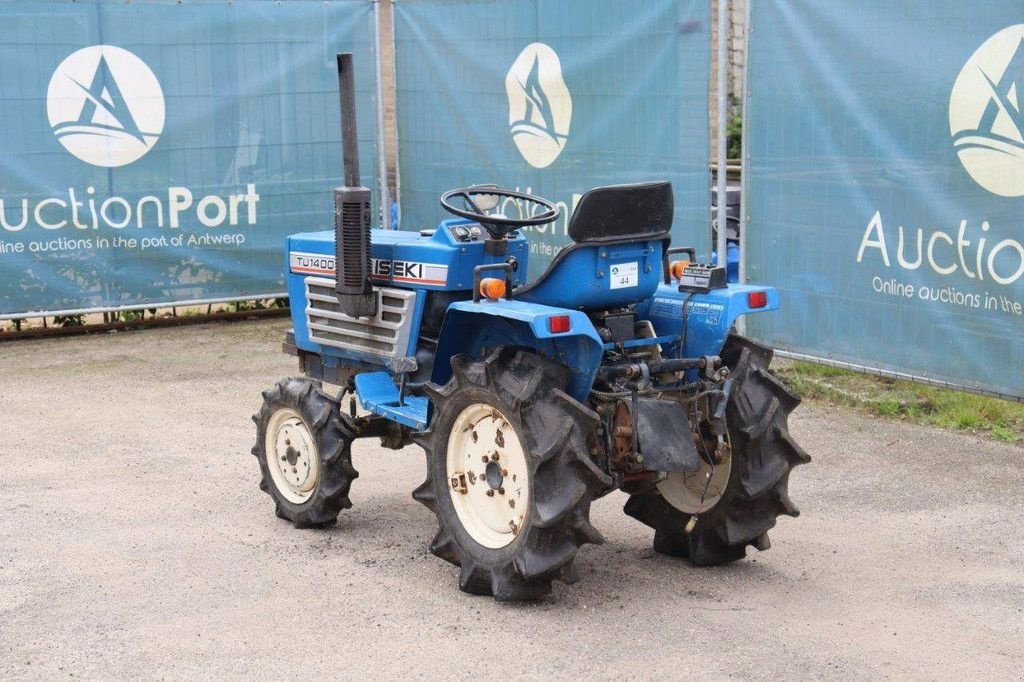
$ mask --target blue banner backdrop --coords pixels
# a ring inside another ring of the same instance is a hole
[[[283,290],[283,240],[290,233],[333,226],[332,187],[341,184],[340,128],[335,53],[354,51],[363,184],[376,189],[377,161],[375,20],[372,4],[363,0],[265,2],[80,0],[76,3],[23,1],[0,3],[4,39],[0,45],[0,315],[272,295]]]
[[[966,3],[956,0],[911,3],[874,0],[852,3],[823,3],[812,0],[752,2],[745,115],[746,272],[753,281],[776,285],[781,289],[781,312],[750,318],[749,327],[761,340],[790,351],[1018,398],[1024,397],[1024,136],[1024,13],[1019,0]]]
[[[531,243],[530,271],[535,276],[568,241],[566,224],[577,197],[595,186],[658,179],[672,180],[676,202],[674,243],[695,245],[706,253],[710,248],[708,160],[709,156],[708,95],[710,40],[710,4],[701,0],[650,0],[639,4],[611,0],[418,0],[394,3],[400,188],[403,230],[435,226],[442,217],[437,196],[454,187],[489,182],[538,194],[561,204],[564,215],[554,224],[526,231]]]

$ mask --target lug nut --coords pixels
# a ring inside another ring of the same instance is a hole
[[[502,475],[503,477],[507,477],[508,475],[508,470],[503,468],[502,471]]]
[[[484,455],[482,457],[482,462],[485,463],[489,462],[489,460],[488,456]]]
[[[493,489],[489,489],[486,491],[486,495],[489,497],[493,497],[494,495],[494,491]]]
[[[492,454],[491,459],[493,461],[497,461],[499,460],[499,456],[497,453],[493,453],[495,454]]]
[[[498,492],[499,495],[503,495],[505,494],[505,490],[503,487],[499,487]]]

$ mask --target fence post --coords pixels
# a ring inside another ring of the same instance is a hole
[[[716,249],[719,266],[727,267],[727,203],[726,199],[727,185],[727,137],[726,133],[728,96],[728,50],[729,4],[728,0],[718,0],[717,91],[717,131],[716,135],[717,151],[717,238]]]

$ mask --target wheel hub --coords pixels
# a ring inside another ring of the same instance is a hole
[[[717,504],[724,494],[728,485],[732,466],[731,448],[723,446],[719,463],[713,467],[702,459],[700,469],[695,472],[670,472],[665,479],[657,483],[657,488],[668,503],[681,512],[694,515],[705,513]]]
[[[487,485],[493,490],[501,490],[504,479],[501,466],[497,461],[490,461],[485,468],[485,477]]]
[[[465,408],[456,419],[449,436],[446,460],[451,499],[460,522],[473,539],[483,546],[494,549],[506,546],[514,540],[523,526],[529,505],[529,471],[525,453],[518,435],[508,419],[498,410],[484,403],[477,403]]]
[[[319,460],[315,442],[310,430],[302,418],[293,409],[281,408],[273,414],[268,424],[266,435],[267,464],[274,484],[286,499],[298,505],[311,498],[319,477]]]

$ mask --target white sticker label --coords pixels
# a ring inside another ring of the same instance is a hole
[[[436,264],[396,260],[372,259],[371,278],[378,281],[389,281],[438,286],[446,286],[448,277],[448,266]],[[290,257],[290,269],[292,273],[333,277],[336,273],[336,256],[299,252],[291,252]]]
[[[333,277],[335,274],[335,256],[300,252],[290,252],[290,271],[299,274],[320,275]]]
[[[610,289],[618,289],[638,286],[638,261],[628,263],[614,264],[610,267],[611,272]]]

